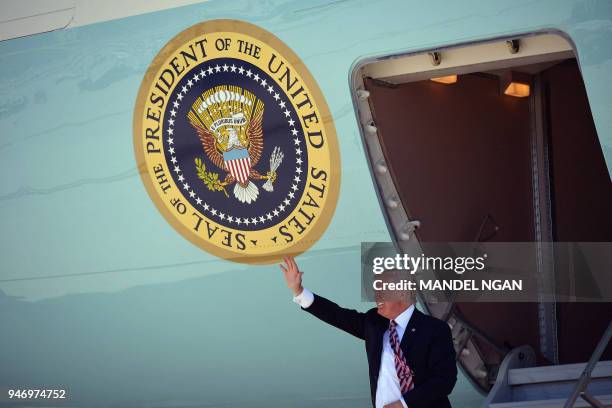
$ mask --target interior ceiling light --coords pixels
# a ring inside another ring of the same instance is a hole
[[[458,75],[449,75],[447,76],[439,77],[430,79],[431,81],[444,84],[449,84],[456,83],[458,79]]]
[[[530,87],[531,79],[529,75],[523,73],[512,71],[508,71],[508,72],[500,76],[500,87],[504,94],[515,97],[526,97],[530,95]]]

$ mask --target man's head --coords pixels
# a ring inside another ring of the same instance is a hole
[[[376,305],[378,314],[388,319],[394,319],[416,301],[413,291],[403,290],[377,290],[375,293]],[[379,277],[383,284],[396,283],[400,282],[405,276],[400,271],[390,270],[391,271],[386,271]]]
[[[403,301],[383,301],[381,302],[377,302],[377,313],[382,316],[390,320],[394,319],[398,316],[410,306],[413,302]]]

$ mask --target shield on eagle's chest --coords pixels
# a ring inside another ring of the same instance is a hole
[[[248,181],[248,177],[250,173],[251,165],[248,149],[237,149],[235,148],[231,150],[223,153],[224,163],[227,170],[239,183],[245,185]]]

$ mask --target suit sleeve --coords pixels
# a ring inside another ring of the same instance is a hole
[[[453,344],[451,331],[447,324],[440,325],[433,339],[427,364],[430,376],[426,382],[403,394],[403,399],[410,408],[426,407],[437,400],[445,397],[450,394],[453,389],[456,382],[457,376],[456,356]]]
[[[302,309],[310,313],[323,321],[352,335],[364,340],[365,336],[365,313],[359,312],[355,310],[343,308],[327,299],[315,294],[314,300],[310,306],[306,308],[302,307]]]

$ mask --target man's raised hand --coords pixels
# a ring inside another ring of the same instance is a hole
[[[282,271],[286,281],[287,286],[293,293],[295,297],[301,294],[303,290],[302,283],[302,278],[303,272],[300,272],[298,267],[293,257],[288,256],[284,258],[284,264],[279,265]]]

